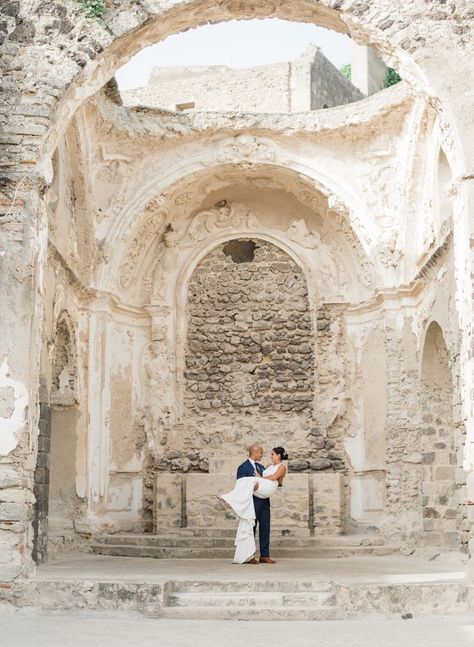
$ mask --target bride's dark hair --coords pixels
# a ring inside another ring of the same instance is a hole
[[[280,446],[276,447],[274,447],[272,451],[276,454],[279,455],[282,461],[284,460],[288,460],[288,454],[286,453],[284,448]]]

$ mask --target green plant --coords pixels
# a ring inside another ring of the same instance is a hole
[[[384,88],[388,88],[389,87],[396,84],[401,81],[401,78],[394,68],[388,67],[386,73],[384,80]]]
[[[88,17],[95,18],[99,18],[103,16],[105,9],[105,0],[78,0],[79,4],[84,12]]]
[[[344,77],[350,81],[351,79],[351,64],[344,64],[340,69],[339,71]]]

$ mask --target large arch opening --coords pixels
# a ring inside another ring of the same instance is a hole
[[[148,15],[144,25],[142,16],[135,16],[131,33],[119,27],[120,36],[95,57],[94,64],[90,66],[81,58],[80,65],[85,71],[78,73],[55,109],[55,127],[47,134],[44,162],[47,166],[58,141],[58,136],[62,136],[71,118],[82,103],[98,91],[138,52],[175,34],[206,25],[234,21],[274,18],[286,21],[308,23],[343,34],[352,35],[375,52],[389,66],[394,65],[402,75],[421,90],[425,89],[426,80],[413,59],[392,46],[385,30],[374,30],[352,25],[350,14],[333,8],[330,2],[313,2],[302,0],[298,3],[264,4],[257,10],[253,4],[226,2],[218,8],[205,0],[192,6],[179,6],[173,7],[150,20]],[[106,23],[110,16],[106,10],[104,17]]]
[[[286,21],[275,19],[233,21],[199,27],[171,37],[138,53],[115,75],[124,105],[130,106],[139,105],[178,112],[225,111],[263,113],[295,113],[332,107],[353,102],[375,93],[393,84],[394,75],[370,48],[356,44],[346,35],[308,23]]]

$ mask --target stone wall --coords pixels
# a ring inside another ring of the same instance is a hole
[[[225,66],[160,68],[152,70],[147,87],[121,92],[125,105],[142,105],[179,111],[195,110],[202,111],[272,113],[278,112],[283,113],[301,112],[344,104],[361,99],[364,95],[330,63],[316,46],[310,46],[299,58],[292,61],[259,66],[246,69],[236,69]]]
[[[328,108],[353,102],[363,98],[364,94],[345,77],[341,74],[329,60],[324,57],[321,52],[317,51],[311,64],[310,71],[310,83],[311,105],[312,110],[324,108]]]
[[[151,72],[148,87],[122,92],[123,100],[128,105],[141,104],[173,110],[194,109],[198,111],[277,112],[291,112],[291,101],[288,91],[288,84],[290,63],[277,63],[272,65],[258,67],[251,69],[238,69],[222,66],[156,69]]]
[[[275,246],[263,241],[235,240],[219,246],[204,259],[195,270],[189,286],[188,317],[188,345],[186,357],[186,403],[188,410],[202,417],[210,410],[223,415],[263,415],[268,412],[289,415],[311,410],[313,397],[314,356],[311,317],[306,282],[302,271],[290,257]]]

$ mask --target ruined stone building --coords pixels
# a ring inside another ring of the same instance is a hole
[[[322,53],[317,46],[310,46],[294,61],[270,64],[247,69],[236,69],[225,66],[202,66],[159,68],[152,69],[147,87],[123,92],[123,101],[128,106],[141,105],[181,112],[187,110],[228,112],[295,113],[337,106],[362,99],[367,94],[380,90],[383,86],[385,67],[379,58],[367,63],[361,53],[368,48],[353,46],[351,73],[362,87],[356,86],[343,76]],[[376,84],[370,90],[363,83],[370,76]]]
[[[87,19],[76,1],[6,0],[0,8],[3,89],[0,99],[0,275],[0,581],[6,583],[1,595],[11,596],[18,578],[32,575],[35,565],[68,550],[120,551],[120,533],[155,535],[235,527],[213,503],[216,490],[230,484],[248,443],[257,439],[268,449],[283,444],[291,457],[284,491],[273,506],[273,537],[366,536],[401,550],[427,546],[472,552],[474,483],[473,352],[474,145],[472,3],[338,0],[260,0],[256,2],[188,0],[111,1],[100,19]],[[345,33],[399,71],[404,81],[380,92],[361,91],[338,74],[316,49],[291,63],[257,68],[247,98],[245,72],[225,70],[228,92],[219,104],[222,70],[155,71],[147,88],[118,95],[113,73],[143,47],[195,25],[258,16],[311,22]]]

